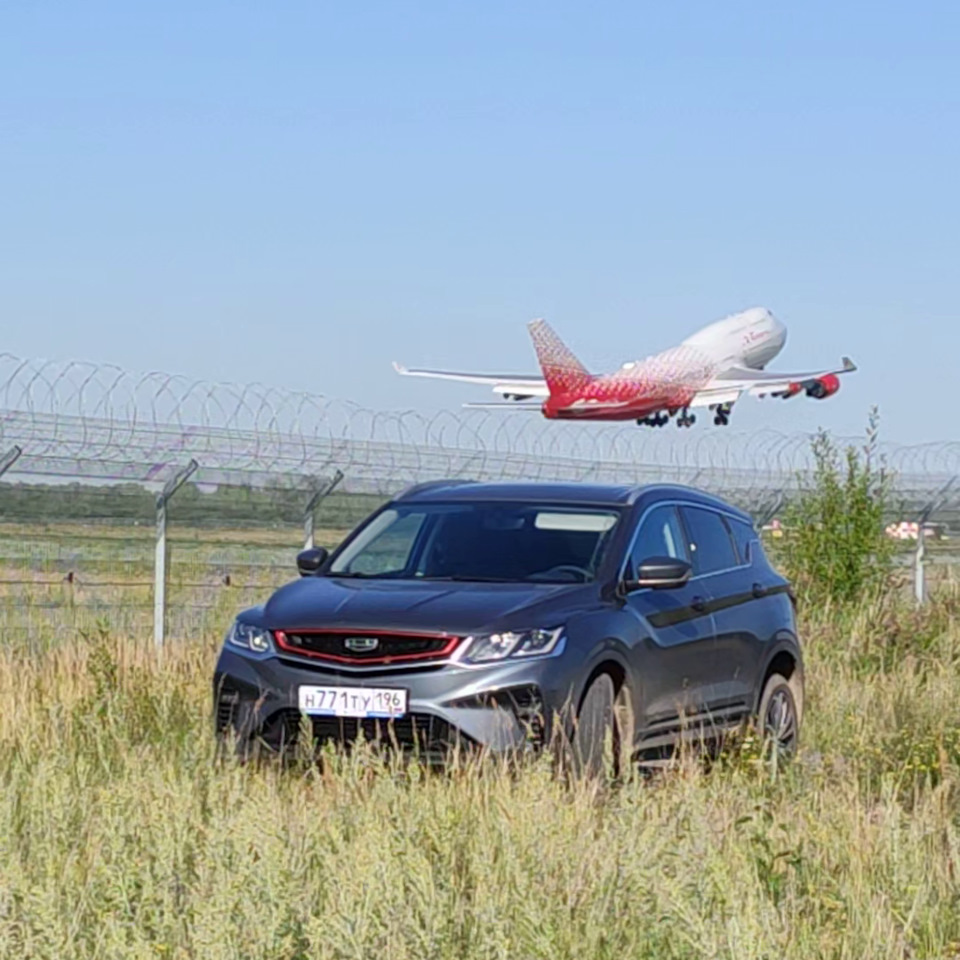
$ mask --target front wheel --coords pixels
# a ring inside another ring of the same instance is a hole
[[[572,739],[573,757],[576,771],[582,776],[593,779],[602,775],[609,759],[614,777],[624,775],[631,761],[633,734],[633,716],[628,689],[624,683],[617,693],[612,676],[603,672],[592,681],[584,696],[577,717]]]

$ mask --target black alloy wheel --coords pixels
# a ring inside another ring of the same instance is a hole
[[[774,674],[767,680],[761,700],[759,714],[759,722],[764,742],[764,754],[776,758],[788,759],[796,753],[799,739],[799,718],[793,691],[788,680],[780,674]]]

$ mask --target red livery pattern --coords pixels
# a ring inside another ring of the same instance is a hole
[[[542,405],[542,412],[547,419],[621,420],[642,417],[664,409],[674,411],[684,409],[710,379],[714,369],[708,358],[693,347],[679,347],[659,355],[644,363],[630,366],[607,376],[593,376],[543,319],[530,323],[531,338],[550,394]]]
[[[546,419],[615,421],[630,420],[661,427],[673,417],[681,428],[694,424],[693,408],[706,407],[713,413],[715,425],[728,425],[732,407],[742,394],[788,398],[804,393],[809,397],[821,400],[838,392],[841,375],[857,368],[845,357],[841,369],[803,374],[775,374],[766,372],[765,367],[781,350],[786,340],[786,328],[767,308],[756,307],[708,325],[676,346],[641,360],[629,362],[611,374],[593,375],[542,318],[529,323],[529,331],[543,377],[460,373],[438,370],[410,370],[395,364],[400,374],[488,384],[508,402],[492,406],[538,409]],[[521,403],[539,397],[537,403]]]

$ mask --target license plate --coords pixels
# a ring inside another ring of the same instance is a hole
[[[302,712],[311,715],[362,718],[400,718],[407,712],[408,694],[407,689],[388,688],[328,686],[299,686],[299,707]]]

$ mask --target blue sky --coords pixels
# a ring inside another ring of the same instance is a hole
[[[960,348],[960,7],[955,3],[504,3],[123,3],[6,1],[0,11],[0,349],[20,356],[111,361],[125,367],[306,389],[379,407],[433,409],[489,397],[485,390],[399,379],[389,362],[499,370],[535,370],[524,323],[545,315],[589,366],[600,369],[667,347],[708,321],[753,304],[767,305],[791,331],[778,367],[801,370],[852,355],[862,368],[830,402],[742,403],[734,418],[741,427],[860,432],[869,406],[878,402],[889,441],[931,440],[955,437],[955,374]]]

